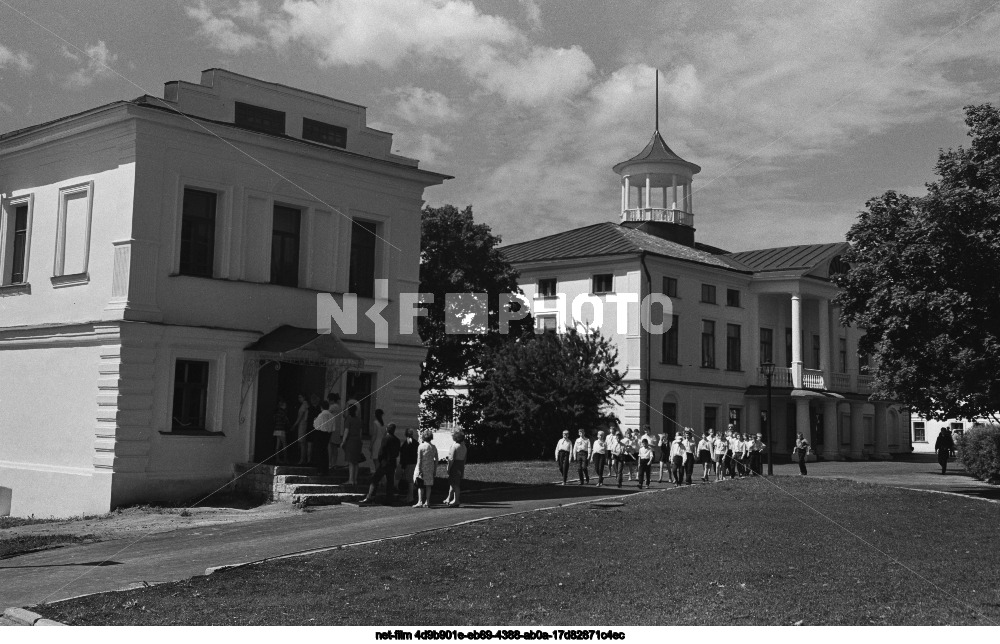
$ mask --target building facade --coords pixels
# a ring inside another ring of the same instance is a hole
[[[0,136],[0,266],[4,267],[0,287],[0,489],[5,499],[0,514],[54,516],[100,512],[127,503],[183,498],[215,489],[231,478],[233,464],[265,459],[273,445],[270,421],[279,396],[294,410],[298,394],[324,396],[331,390],[361,401],[364,416],[381,406],[388,419],[416,425],[420,364],[426,354],[415,334],[400,334],[396,307],[385,307],[388,341],[363,312],[417,290],[422,190],[450,177],[420,169],[417,161],[391,153],[392,135],[368,127],[362,106],[212,68],[197,83],[167,82],[163,100],[149,96],[115,103]],[[356,333],[318,334],[318,300],[325,296],[345,307],[344,293],[355,293],[361,314]]]
[[[872,400],[867,357],[857,355],[858,329],[839,325],[832,274],[838,272],[846,243],[780,247],[733,253],[696,242],[692,184],[700,168],[674,154],[657,130],[646,147],[636,156],[614,167],[621,178],[621,209],[619,221],[600,223],[505,247],[505,255],[520,272],[520,286],[530,301],[539,330],[582,324],[598,326],[617,345],[628,388],[614,412],[625,428],[649,424],[654,432],[674,432],[680,427],[724,429],[729,423],[744,431],[766,433],[768,421],[773,431],[775,453],[789,453],[801,432],[824,459],[886,458],[911,451],[908,416],[889,401]],[[769,406],[765,378],[758,367],[767,361],[776,364]],[[651,294],[665,295],[666,306],[652,305],[646,314],[639,303]],[[669,329],[662,333],[642,326],[642,316]]]

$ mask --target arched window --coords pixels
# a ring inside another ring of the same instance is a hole
[[[832,280],[838,274],[846,273],[850,268],[848,264],[843,261],[842,257],[838,255],[831,260],[829,266],[829,276]]]

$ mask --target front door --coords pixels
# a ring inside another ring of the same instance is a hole
[[[279,399],[286,403],[285,413],[291,427],[295,422],[300,404],[297,399],[301,393],[308,401],[313,394],[321,399],[324,395],[326,367],[270,362],[260,369],[257,378],[257,394],[256,417],[252,462],[273,462],[275,440],[273,436],[274,418],[278,408]],[[289,460],[298,458],[297,447],[285,453]]]

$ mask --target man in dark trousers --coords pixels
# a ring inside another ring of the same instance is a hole
[[[946,474],[947,466],[950,454],[955,448],[954,442],[950,431],[946,427],[942,427],[936,440],[935,447],[942,475]]]
[[[394,485],[394,474],[400,450],[400,441],[395,435],[396,425],[390,422],[386,427],[386,433],[382,440],[376,463],[376,469],[372,477],[367,496],[358,505],[369,505],[374,502],[377,488],[382,479],[386,479],[386,503],[392,502],[395,494]]]

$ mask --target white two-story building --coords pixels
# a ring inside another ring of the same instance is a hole
[[[889,401],[872,400],[866,357],[857,355],[858,329],[840,326],[831,273],[838,272],[846,242],[773,248],[733,253],[696,242],[692,182],[700,167],[675,155],[657,130],[645,148],[635,157],[614,166],[621,179],[621,213],[616,219],[505,247],[505,255],[521,273],[520,285],[541,328],[559,329],[579,323],[600,324],[603,334],[616,342],[629,389],[614,412],[626,428],[649,424],[654,432],[673,432],[680,426],[723,429],[732,422],[742,431],[762,431],[768,406],[766,384],[758,366],[769,361],[776,365],[772,386],[771,418],[775,453],[790,453],[797,432],[803,433],[823,458],[889,458],[893,453],[910,453],[908,416]],[[652,306],[653,323],[669,322],[667,333],[648,332],[642,327],[638,302],[622,303],[626,293],[640,301],[652,292],[668,296],[671,320],[660,320],[660,306]],[[572,302],[581,295],[593,298],[574,312]],[[626,327],[618,328],[619,307],[624,307]]]
[[[416,334],[401,335],[395,306],[387,306],[388,348],[377,347],[375,323],[363,315],[371,305],[396,303],[399,292],[417,292],[421,209],[424,189],[448,179],[391,152],[392,135],[368,127],[362,106],[212,68],[197,83],[167,82],[163,100],[149,96],[114,103],[0,136],[0,514],[47,516],[102,512],[125,503],[183,498],[212,490],[232,477],[233,464],[267,458],[273,446],[271,419],[279,396],[295,411],[298,394],[323,396],[331,390],[362,401],[364,416],[381,406],[389,420],[416,425],[420,364],[426,354]],[[327,293],[341,306],[344,293],[357,293],[360,318],[356,334],[317,333],[317,298]]]

